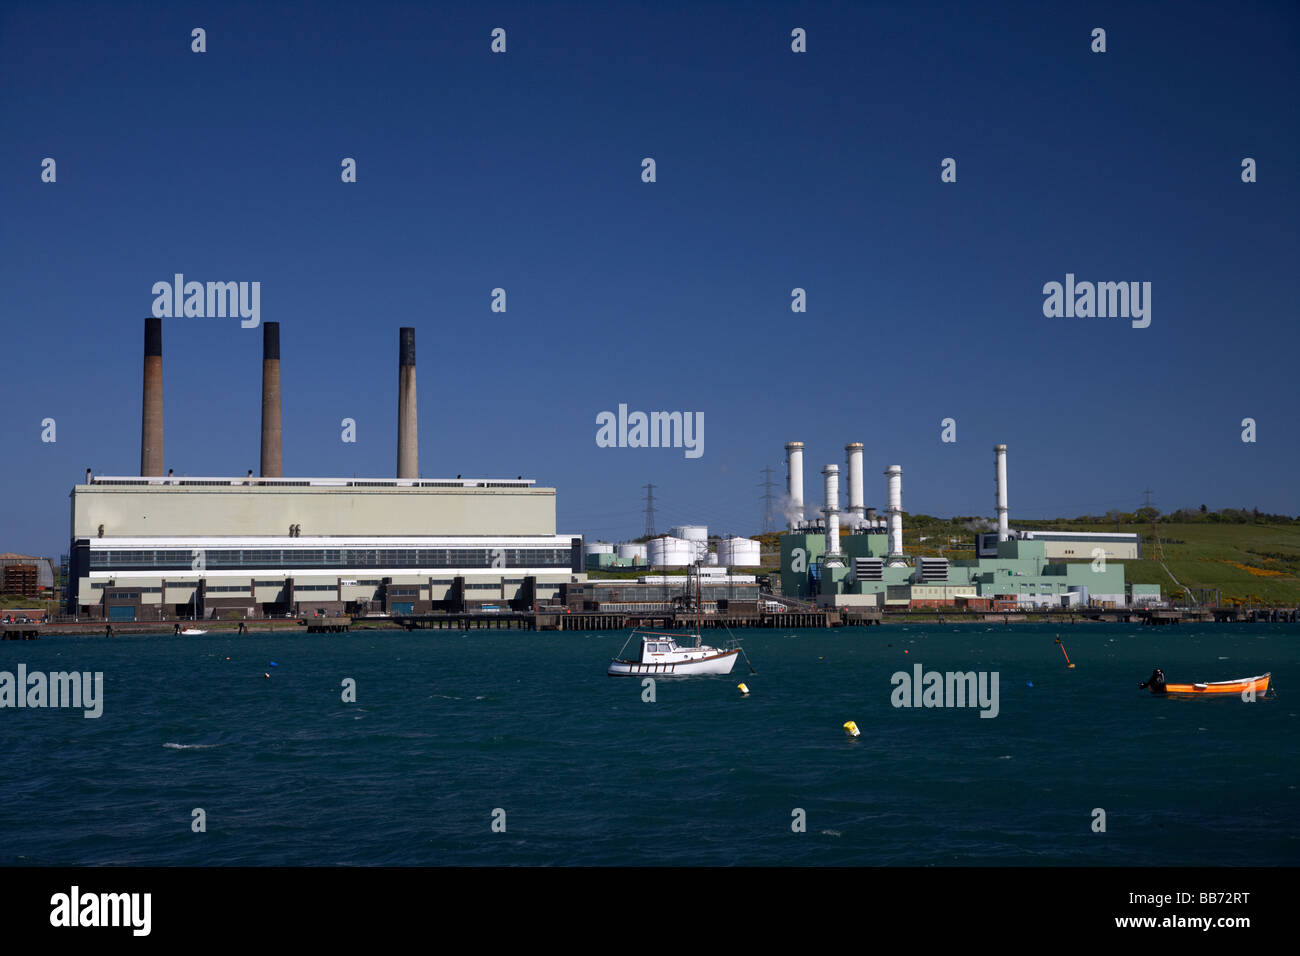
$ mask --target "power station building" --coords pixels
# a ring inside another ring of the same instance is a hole
[[[1048,561],[1044,542],[1014,537],[998,544],[998,557],[963,560],[919,556],[905,561],[891,560],[887,533],[876,528],[842,536],[839,561],[828,560],[824,533],[794,532],[781,536],[781,574],[783,594],[828,606],[969,606],[1005,609],[1077,606],[1099,603],[1126,604],[1123,564],[1109,561],[1100,571],[1090,562]]]
[[[1001,610],[1129,603],[1122,559],[1141,556],[1137,535],[1060,532],[1013,532],[1008,525],[1006,445],[995,446],[997,532],[978,536],[975,560],[905,555],[902,540],[902,467],[895,464],[886,469],[888,520],[879,520],[863,506],[861,444],[847,444],[850,506],[847,535],[840,534],[839,467],[826,465],[824,519],[804,521],[802,469],[803,443],[786,444],[788,471],[787,500],[791,503],[790,530],[781,536],[781,578],[783,594],[827,606],[932,607],[951,606]],[[1159,591],[1136,586],[1132,601],[1159,601]]]
[[[147,319],[141,477],[93,476],[71,491],[71,537],[66,611],[111,620],[367,613],[405,614],[509,605],[521,608],[559,600],[562,585],[585,579],[581,536],[556,534],[556,491],[526,479],[425,479],[417,476],[414,329],[401,329],[399,348],[399,477],[389,479],[281,478],[278,326],[270,322],[264,337],[261,477],[179,477],[162,473],[161,331],[158,319]]]

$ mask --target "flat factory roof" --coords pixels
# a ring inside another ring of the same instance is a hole
[[[537,483],[532,479],[509,479],[489,478],[467,479],[299,478],[245,476],[241,477],[174,476],[160,477],[126,476],[92,476],[88,483],[92,485],[165,486],[222,486],[371,487],[497,488],[506,487],[532,487]]]
[[[214,550],[245,548],[274,548],[286,551],[330,549],[366,548],[395,549],[407,547],[424,548],[440,548],[463,547],[480,548],[494,544],[506,546],[549,544],[568,549],[576,535],[504,535],[498,534],[442,536],[301,536],[297,537],[275,536],[218,536],[197,534],[193,536],[152,537],[130,536],[88,539],[91,550],[167,550],[206,546]]]

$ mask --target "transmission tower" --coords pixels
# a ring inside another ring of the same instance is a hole
[[[645,536],[650,537],[655,537],[654,505],[653,484],[648,484],[644,486],[647,493],[646,498],[645,517]]]
[[[1154,552],[1154,560],[1159,561],[1163,561],[1163,553],[1158,531],[1155,513],[1149,513],[1150,528],[1150,532],[1153,544]],[[1145,499],[1144,508],[1148,509],[1152,508],[1152,504],[1151,499],[1152,491],[1149,487],[1144,491]]]
[[[762,483],[765,492],[762,498],[764,504],[763,533],[770,533],[773,529],[773,499],[772,491],[773,483],[771,479],[772,469],[768,466],[761,469],[765,479]]]

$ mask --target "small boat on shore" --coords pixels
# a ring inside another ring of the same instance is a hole
[[[1267,692],[1271,677],[1271,672],[1248,678],[1215,682],[1187,683],[1167,683],[1164,678],[1163,671],[1157,668],[1148,680],[1139,685],[1139,689],[1149,689],[1152,694],[1212,695],[1234,694],[1240,695],[1249,691],[1261,696]]]
[[[180,631],[181,636],[192,636],[203,635],[208,633],[206,629],[192,628],[187,628]]]

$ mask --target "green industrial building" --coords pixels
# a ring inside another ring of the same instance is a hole
[[[1045,541],[1012,537],[997,543],[997,556],[965,560],[890,554],[890,536],[884,529],[874,528],[841,536],[840,555],[826,555],[826,534],[820,530],[795,530],[781,536],[781,580],[783,594],[826,606],[940,606],[1000,600],[1003,607],[1014,599],[1016,607],[1029,608],[1127,604],[1124,568],[1118,561],[1048,561]]]

